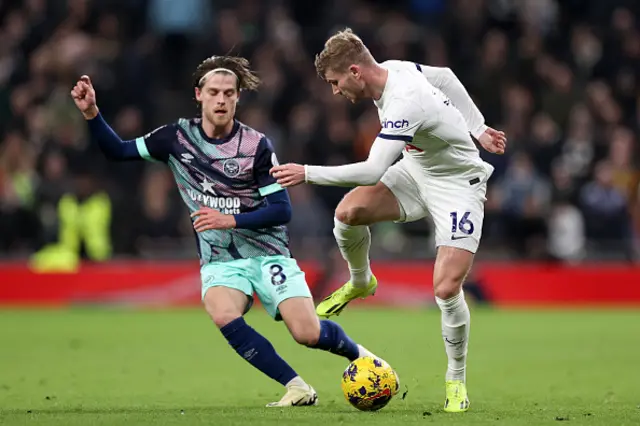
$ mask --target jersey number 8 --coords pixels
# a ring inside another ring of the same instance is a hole
[[[271,283],[275,286],[281,285],[284,284],[287,278],[285,274],[283,272],[283,268],[282,266],[278,264],[270,265],[269,272],[271,276]]]

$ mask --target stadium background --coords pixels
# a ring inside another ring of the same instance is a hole
[[[473,406],[464,418],[441,415],[444,356],[440,342],[440,312],[432,306],[431,273],[433,255],[430,225],[426,221],[405,225],[384,224],[373,227],[373,268],[382,284],[376,296],[349,308],[337,319],[351,334],[395,366],[409,394],[365,421],[371,425],[442,423],[530,425],[570,419],[572,424],[638,425],[637,373],[640,290],[640,186],[639,150],[640,110],[640,2],[629,0],[279,0],[0,0],[0,424],[212,424],[353,424],[356,418],[341,396],[338,381],[344,360],[296,347],[284,329],[254,308],[248,321],[273,341],[279,352],[298,367],[322,396],[319,410],[283,414],[258,408],[281,393],[278,386],[260,377],[232,352],[198,306],[200,281],[191,225],[167,169],[150,163],[109,164],[88,137],[86,126],[68,94],[80,74],[91,75],[101,111],[123,139],[134,138],[175,119],[196,114],[190,75],[200,61],[211,55],[231,53],[248,57],[264,82],[259,92],[242,96],[238,118],[271,136],[281,161],[340,164],[363,159],[380,126],[372,103],[353,106],[337,96],[314,74],[313,59],[330,33],[349,25],[360,35],[378,60],[403,59],[452,68],[478,104],[490,126],[506,131],[510,142],[505,156],[482,154],[497,169],[490,182],[483,241],[466,289],[473,319],[469,375]],[[346,269],[331,235],[332,211],[344,193],[342,189],[302,185],[291,190],[294,213],[290,228],[294,253],[300,260],[316,299],[345,281]]]
[[[336,1],[311,2],[242,0],[238,1],[164,0],[57,1],[0,2],[0,229],[4,279],[0,299],[44,298],[40,290],[13,285],[25,280],[59,288],[94,285],[93,273],[112,275],[102,285],[130,273],[132,261],[162,261],[175,278],[192,269],[196,251],[189,219],[175,189],[168,169],[158,164],[110,164],[88,138],[87,128],[67,92],[80,74],[89,74],[95,83],[101,112],[123,138],[135,138],[162,124],[196,114],[190,74],[204,57],[231,52],[248,57],[264,82],[259,92],[242,96],[238,118],[271,136],[281,162],[340,164],[364,159],[379,127],[374,106],[367,102],[354,106],[335,96],[314,72],[313,58],[330,32],[348,25],[361,35],[378,60],[404,59],[453,69],[479,105],[489,125],[506,131],[510,141],[507,155],[482,154],[496,169],[490,183],[482,245],[471,281],[479,290],[478,297],[501,297],[482,292],[483,286],[499,293],[515,279],[503,266],[526,262],[562,269],[556,280],[578,299],[601,286],[591,273],[579,275],[581,265],[605,262],[628,282],[640,281],[633,265],[638,257],[640,226],[640,171],[638,164],[640,34],[638,30],[637,1],[472,0]],[[345,189],[302,185],[290,190],[295,213],[290,227],[294,254],[304,262],[317,297],[326,293],[344,277],[344,267],[331,236],[332,212]],[[414,301],[411,289],[401,292],[403,284],[426,291],[421,301],[429,302],[429,266],[409,275],[399,264],[433,258],[430,224],[423,221],[407,225],[381,224],[374,228],[373,258],[384,263],[380,272],[398,284],[385,286],[401,300]],[[558,292],[537,266],[529,266],[534,274],[519,289],[541,299]],[[80,271],[88,276],[32,278],[32,271]],[[157,284],[157,279],[138,272],[137,283]],[[613,297],[625,301],[637,290],[635,285]]]

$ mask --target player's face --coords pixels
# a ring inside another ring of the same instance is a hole
[[[355,103],[364,98],[364,83],[361,78],[359,67],[354,65],[350,67],[348,71],[343,73],[339,73],[333,70],[328,70],[325,74],[325,79],[331,86],[334,95],[342,95],[353,103]]]
[[[239,93],[237,89],[237,83],[236,76],[225,73],[216,73],[209,77],[201,89],[196,88],[196,98],[201,104],[203,118],[210,122],[216,127],[225,127],[233,120],[236,111],[236,107],[239,97]]]

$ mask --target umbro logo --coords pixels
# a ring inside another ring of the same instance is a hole
[[[181,154],[181,158],[182,156],[181,162],[188,164],[190,164],[194,157],[192,154],[186,153]]]

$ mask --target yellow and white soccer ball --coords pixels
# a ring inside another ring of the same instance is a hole
[[[341,385],[344,395],[348,402],[356,408],[362,411],[376,411],[386,406],[394,396],[398,393],[400,385],[397,374],[388,363],[377,358],[371,357],[362,357],[351,362],[343,374]]]

